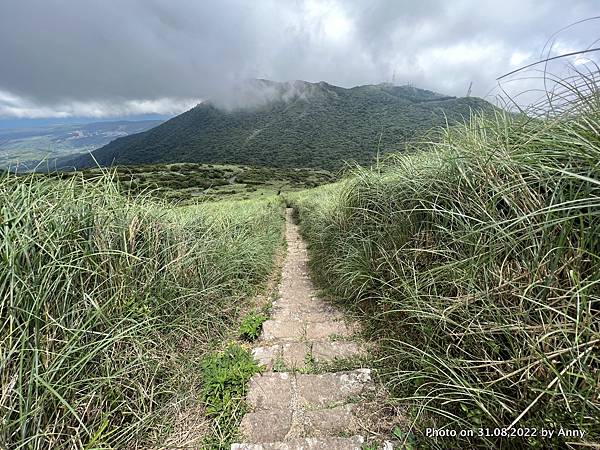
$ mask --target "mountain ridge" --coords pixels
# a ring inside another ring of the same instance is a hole
[[[267,80],[254,80],[245,91],[234,92],[229,104],[208,100],[148,131],[119,138],[87,155],[64,161],[62,166],[79,168],[100,165],[180,162],[240,164],[281,167],[310,167],[335,170],[343,166],[346,160],[368,165],[378,154],[402,149],[405,143],[431,128],[459,121],[468,116],[472,110],[490,110],[494,107],[484,100],[473,97],[458,98],[410,86],[397,86],[387,83],[344,88],[324,82],[313,83],[298,81],[281,83]]]

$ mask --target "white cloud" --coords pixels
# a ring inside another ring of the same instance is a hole
[[[347,16],[344,10],[335,1],[324,1],[308,0],[305,5],[305,23],[311,25],[312,33],[317,33],[321,35],[320,38],[335,44],[337,43],[346,42],[350,39],[353,32],[353,23]]]
[[[39,117],[46,115],[112,115],[150,112],[176,113],[195,103],[197,98],[233,98],[236,83],[247,78],[266,78],[281,81],[301,80],[324,81],[346,87],[387,81],[412,82],[417,86],[452,95],[464,95],[472,80],[473,94],[483,96],[496,86],[496,77],[538,59],[548,40],[553,39],[552,56],[568,50],[581,50],[598,38],[598,21],[589,21],[553,34],[568,24],[597,14],[597,0],[571,0],[567,9],[563,0],[455,0],[421,0],[414,2],[391,0],[253,0],[120,0],[116,2],[98,2],[91,0],[0,0],[0,116]],[[580,65],[596,54],[558,60],[553,70],[567,63]],[[515,92],[530,85],[513,82]]]
[[[512,53],[512,54],[509,61],[511,67],[516,68],[523,65],[527,61],[528,61],[532,60],[532,56],[533,56],[531,52],[525,52],[517,50]]]
[[[119,117],[131,115],[152,114],[175,115],[185,111],[200,103],[200,99],[176,99],[170,98],[148,99],[105,100],[99,101],[67,101],[60,103],[48,105],[43,105],[31,100],[0,90],[0,118],[5,117],[25,118],[70,117],[96,117],[100,118]]]

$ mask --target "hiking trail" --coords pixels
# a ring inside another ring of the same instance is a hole
[[[240,429],[244,442],[231,445],[231,450],[344,450],[361,449],[364,439],[360,434],[357,398],[374,389],[370,368],[336,372],[324,372],[318,368],[341,361],[351,361],[365,355],[365,347],[354,337],[359,327],[345,322],[341,313],[318,298],[308,273],[308,260],[307,249],[292,218],[292,208],[286,211],[286,237],[288,249],[283,269],[278,298],[273,304],[271,319],[264,322],[261,337],[253,353],[258,362],[266,367],[266,372],[253,376],[249,384],[247,399],[249,411],[243,418]]]

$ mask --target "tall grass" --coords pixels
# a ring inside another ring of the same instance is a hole
[[[174,383],[179,348],[195,346],[200,361],[203,352],[220,340],[235,321],[241,295],[270,272],[275,250],[282,237],[283,217],[277,201],[236,202],[225,205],[171,209],[142,197],[128,199],[120,195],[110,173],[95,180],[71,179],[67,181],[5,175],[0,178],[0,386],[0,447],[14,449],[77,448],[81,449],[116,448],[138,445],[177,389]]]
[[[493,117],[473,116],[466,124],[441,131],[443,139],[411,154],[395,156],[381,168],[355,170],[352,177],[339,185],[293,195],[289,198],[299,211],[303,231],[310,244],[314,273],[341,299],[365,310],[382,345],[381,364],[394,397],[412,405],[416,419],[414,432],[423,436],[426,427],[476,430],[472,438],[422,439],[423,445],[444,448],[488,447],[521,448],[526,445],[548,448],[600,442],[600,97],[597,89],[573,102],[570,109],[549,117],[535,120],[499,112]],[[536,427],[539,436],[515,438],[488,436],[485,428],[511,428]],[[586,431],[584,438],[539,438],[541,427],[558,431],[562,428]]]

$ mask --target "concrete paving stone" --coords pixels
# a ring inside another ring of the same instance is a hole
[[[296,380],[299,402],[309,408],[324,407],[332,406],[337,403],[342,402],[352,396],[358,395],[367,389],[371,389],[373,385],[370,374],[370,369],[358,369],[356,370],[347,372],[329,373],[314,375],[301,374],[296,376]]]
[[[346,438],[336,437],[327,437],[296,439],[285,442],[275,442],[256,444],[245,443],[237,444],[232,444],[231,450],[361,450],[364,439],[362,436],[355,436]]]
[[[273,304],[273,308],[274,312],[281,310],[288,310],[296,312],[314,312],[312,311],[321,312],[321,311],[326,312],[322,307],[309,298],[304,299],[279,301]]]
[[[315,322],[323,322],[328,320],[332,320],[330,315],[317,310],[297,310],[283,309],[274,311],[272,315],[272,319],[278,321],[290,321]]]
[[[252,350],[252,354],[259,364],[260,365],[265,366],[267,370],[271,370],[275,362],[282,354],[282,344],[277,344],[275,345],[256,347]]]
[[[243,418],[240,425],[240,432],[246,442],[271,442],[284,440],[291,426],[292,416],[292,411],[289,409],[271,409],[247,413]]]
[[[282,360],[286,367],[291,368],[299,368],[304,367],[307,361],[307,357],[310,353],[310,347],[306,343],[302,342],[291,342],[282,344]]]
[[[358,422],[353,413],[357,406],[350,404],[346,404],[335,407],[326,409],[308,410],[303,413],[304,422],[304,429],[306,434],[310,436],[337,435],[341,433],[354,433],[358,431]]]
[[[344,359],[356,357],[363,355],[364,353],[357,343],[346,341],[318,341],[312,343],[312,353],[313,359],[317,362],[326,362],[333,361],[337,359]]]
[[[353,331],[342,321],[326,321],[324,322],[310,322],[306,324],[306,339],[311,340],[320,340],[332,337],[333,336],[340,336],[347,337],[352,335]]]
[[[289,408],[292,396],[292,376],[288,373],[276,373],[271,372],[263,374],[258,374],[253,376],[250,381],[248,390],[247,401],[253,410],[280,409],[284,409]]]
[[[273,340],[299,340],[303,338],[305,334],[305,324],[301,321],[282,321],[268,320],[263,323],[263,328],[261,336],[261,339],[266,341]]]
[[[292,314],[296,313],[313,314],[320,314],[326,317],[327,321],[342,319],[343,316],[340,312],[325,304],[309,298],[296,301],[285,301],[274,303],[273,313],[288,313]]]

